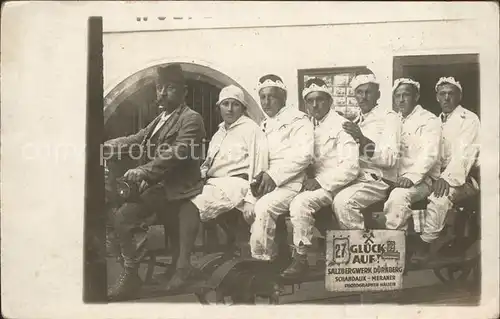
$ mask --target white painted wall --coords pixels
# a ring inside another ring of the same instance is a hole
[[[474,19],[484,14],[485,10],[494,11],[495,7],[493,3],[481,3],[414,2],[410,3],[398,2],[290,2],[279,1],[249,2],[232,1],[216,2],[206,2],[173,1],[142,4],[137,2],[122,3],[104,2],[100,3],[101,12],[104,18],[104,32],[121,32],[153,30],[172,30],[202,28],[209,28],[305,25],[378,23],[390,21],[432,21],[462,19]]]
[[[180,30],[121,33],[104,33],[104,71],[105,93],[127,77],[136,72],[149,66],[164,62],[192,62],[211,67],[231,77],[250,92],[258,102],[255,86],[259,77],[267,73],[274,73],[282,77],[289,90],[289,104],[298,105],[298,89],[297,70],[307,68],[347,67],[352,66],[367,66],[373,71],[381,82],[381,105],[390,105],[390,91],[392,80],[392,71],[393,55],[466,53],[479,53],[476,31],[475,20],[460,20],[456,21],[436,21],[333,25],[329,26],[298,26],[251,28]]]

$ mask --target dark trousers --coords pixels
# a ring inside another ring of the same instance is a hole
[[[160,185],[149,188],[141,194],[140,200],[136,202],[127,202],[117,209],[113,214],[111,223],[114,229],[125,267],[134,268],[138,268],[140,262],[147,252],[147,237],[149,228],[151,225],[159,223],[165,225],[165,235],[170,237],[173,245],[173,258],[177,260],[177,268],[188,267],[190,256],[198,230],[200,222],[198,210],[188,199],[169,201],[165,198],[164,189]]]

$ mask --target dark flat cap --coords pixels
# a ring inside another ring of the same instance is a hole
[[[164,67],[158,67],[157,71],[159,78],[160,82],[167,83],[165,82],[170,82],[182,84],[185,82],[183,72],[181,66],[178,64],[171,64]]]

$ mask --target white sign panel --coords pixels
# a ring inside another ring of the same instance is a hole
[[[396,290],[402,288],[403,273],[405,265],[405,236],[404,231],[394,230],[336,230],[328,232],[327,237],[326,270],[325,285],[327,290],[339,292]]]

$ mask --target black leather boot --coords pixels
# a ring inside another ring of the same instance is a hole
[[[108,290],[108,297],[110,301],[116,301],[132,299],[136,297],[140,291],[142,285],[142,281],[138,274],[138,269],[134,268],[125,267],[121,273],[114,286]]]
[[[301,254],[295,253],[292,262],[282,273],[282,277],[286,277],[288,278],[292,277],[294,278],[302,276],[306,274],[309,268],[308,260],[307,258],[307,254]]]

